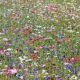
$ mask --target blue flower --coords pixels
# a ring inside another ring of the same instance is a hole
[[[72,64],[66,64],[66,69],[71,70],[73,69]]]
[[[74,67],[73,72],[76,76],[79,70],[76,68],[75,69]]]

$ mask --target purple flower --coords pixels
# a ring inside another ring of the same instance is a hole
[[[43,47],[44,49],[49,51],[50,50],[48,46],[45,46]]]
[[[45,79],[45,80],[49,80],[50,78],[50,76],[46,76]]]
[[[0,54],[4,54],[4,53],[3,49],[0,49]]]
[[[19,63],[19,68],[24,68],[24,64],[23,63]]]
[[[8,33],[8,28],[4,28],[2,29],[3,33]]]
[[[66,69],[68,70],[72,70],[73,69],[72,64],[66,64]]]
[[[79,70],[76,68],[74,68],[73,71],[73,73],[77,75],[77,74]]]
[[[64,80],[62,78],[58,78],[57,80]]]
[[[61,60],[64,60],[65,59],[65,55],[63,55],[62,57],[61,55]]]

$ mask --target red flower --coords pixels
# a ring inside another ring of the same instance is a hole
[[[36,61],[38,59],[38,55],[36,54],[32,54],[31,56],[32,60]]]
[[[57,42],[58,43],[62,43],[63,41],[63,39],[59,39],[58,37]]]
[[[73,62],[75,63],[79,62],[80,58],[76,56],[73,58]]]
[[[51,4],[49,5],[48,6],[48,10],[51,12],[57,12],[58,10],[58,6],[56,5]]]
[[[54,47],[54,45],[49,46],[50,49],[53,49]]]
[[[70,42],[70,38],[64,38],[64,42]]]
[[[71,61],[71,60],[68,56],[66,59],[66,63],[70,63]]]
[[[33,9],[31,12],[34,14],[36,14],[36,10]]]
[[[32,26],[29,26],[28,29],[24,29],[23,31],[23,35],[27,35],[31,33],[32,31]]]

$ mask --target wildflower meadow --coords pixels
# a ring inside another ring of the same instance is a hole
[[[80,0],[0,0],[0,80],[80,80]]]

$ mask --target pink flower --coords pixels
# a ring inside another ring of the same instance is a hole
[[[58,6],[56,4],[52,5],[54,4],[49,4],[48,7],[48,11],[53,12],[57,12],[58,10]]]
[[[4,50],[2,49],[0,49],[0,54],[3,55],[4,54]]]
[[[73,62],[76,63],[80,61],[80,58],[77,56],[76,55],[73,59]]]
[[[12,75],[17,73],[18,72],[17,69],[14,68],[9,70],[10,74],[12,74]]]
[[[33,9],[31,12],[33,13],[31,14],[36,14],[36,10]]]

